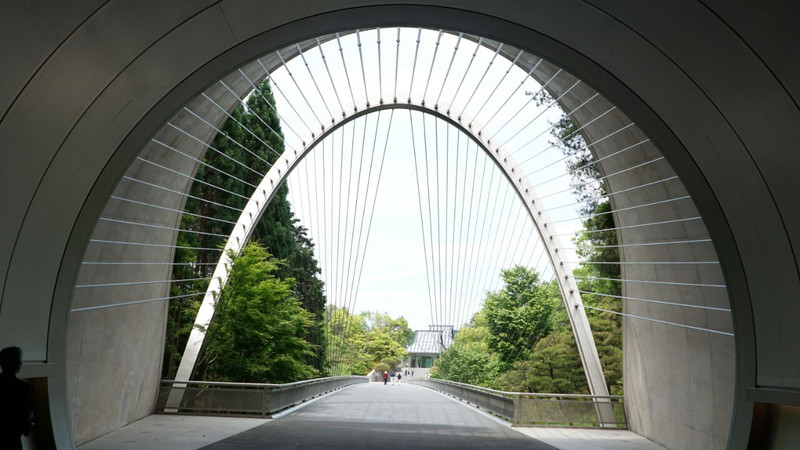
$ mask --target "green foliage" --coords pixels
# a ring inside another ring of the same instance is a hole
[[[301,337],[311,324],[311,314],[304,310],[298,300],[294,297],[291,280],[281,280],[275,275],[279,268],[279,262],[257,243],[249,243],[240,256],[231,255],[234,260],[229,279],[217,303],[214,319],[207,331],[202,357],[197,369],[203,380],[284,383],[315,377],[318,373],[313,367],[304,363],[302,358],[313,353],[313,346]]]
[[[500,372],[501,363],[497,354],[490,351],[486,337],[490,334],[486,321],[485,312],[481,311],[475,316],[469,326],[463,328],[456,334],[453,344],[437,360],[434,366],[429,373],[431,377],[484,386],[493,387],[495,378]]]
[[[387,372],[391,370],[393,370],[391,366],[385,363],[381,362],[381,363],[376,364],[373,369],[376,373],[380,373]]]
[[[511,370],[507,371],[497,380],[497,384],[505,390],[523,392],[563,393],[589,393],[587,387],[581,361],[570,329],[566,327],[560,329],[538,343],[535,347],[531,358],[515,362]]]
[[[501,291],[488,294],[484,304],[488,332],[486,336],[488,347],[497,354],[504,369],[508,369],[518,359],[528,357],[533,346],[539,338],[550,333],[552,328],[551,317],[558,302],[558,290],[540,283],[538,274],[523,267],[517,266],[509,270],[503,270],[502,275],[505,285]]]
[[[181,225],[182,232],[178,236],[178,246],[214,249],[223,247],[225,238],[230,232],[230,225],[207,217],[235,222],[252,189],[239,179],[256,186],[261,180],[261,173],[265,173],[284,150],[280,124],[277,114],[268,104],[274,102],[269,84],[266,80],[248,100],[247,105],[240,105],[230,113],[234,120],[227,120],[204,155],[195,177],[198,181],[193,184],[184,211],[195,215],[184,214]],[[282,280],[293,279],[292,288],[293,294],[311,315],[311,325],[305,328],[301,337],[313,344],[317,350],[301,357],[304,363],[313,365],[319,374],[326,374],[326,340],[324,320],[326,299],[323,284],[318,277],[320,269],[313,255],[313,245],[305,229],[298,224],[287,200],[288,188],[284,185],[277,189],[270,203],[254,228],[252,240],[258,242],[276,258],[285,262],[275,269],[275,276]],[[163,374],[167,378],[173,378],[202,296],[193,296],[172,300],[169,307]],[[178,248],[175,254],[173,280],[210,277],[220,253],[214,250],[192,250]],[[172,283],[171,296],[176,297],[204,291],[208,281]]]
[[[363,375],[380,363],[387,365],[393,370],[397,368],[407,355],[406,349],[409,340],[409,336],[413,336],[413,331],[409,328],[406,320],[402,317],[394,319],[387,314],[376,311],[372,312],[365,312],[358,315],[350,315],[346,309],[329,306],[328,334],[332,336],[328,351],[331,356],[331,364],[337,368],[337,374],[354,374]]]

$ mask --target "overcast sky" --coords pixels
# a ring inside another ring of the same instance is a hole
[[[289,178],[290,198],[296,213],[314,240],[330,303],[352,307],[354,311],[377,310],[406,318],[413,329],[423,329],[433,322],[460,325],[477,310],[485,291],[499,288],[499,269],[517,263],[535,265],[550,279],[531,220],[522,212],[522,203],[496,168],[468,137],[443,121],[398,109],[389,128],[389,110],[363,117],[333,133],[313,150]],[[327,69],[317,48],[303,54],[313,79],[299,56],[272,74],[274,93],[288,147],[297,149],[333,117],[340,121],[342,109],[351,113],[353,102],[363,110],[368,95],[374,106],[380,94],[389,103],[396,92],[402,104],[410,97],[417,105],[425,93],[426,105],[438,104],[469,117],[474,129],[482,129],[512,150],[525,145],[516,158],[538,155],[524,170],[545,184],[537,187],[539,193],[567,192],[549,197],[542,204],[556,206],[573,204],[561,152],[550,144],[549,126],[561,116],[557,108],[536,107],[527,94],[541,88],[532,78],[524,81],[526,73],[515,67],[503,77],[511,62],[498,57],[489,72],[485,72],[495,52],[462,39],[456,59],[450,64],[457,37],[443,34],[429,78],[438,32],[422,30],[418,52],[416,47],[417,29],[405,29],[401,32],[399,64],[395,65],[397,29],[381,30],[381,67],[378,72],[377,31],[361,32],[363,72],[355,34],[340,38],[347,67],[345,73],[336,39],[322,45]],[[577,216],[574,206],[548,212],[554,220]],[[559,224],[564,231],[572,231],[581,225],[578,220]],[[364,246],[373,200],[375,205],[368,245]],[[508,98],[508,103],[496,117],[492,112]],[[385,159],[378,189],[378,173],[385,148]],[[487,103],[487,97],[503,78],[503,83]],[[483,238],[475,237],[483,227]]]

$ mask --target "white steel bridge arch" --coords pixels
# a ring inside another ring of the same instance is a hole
[[[186,346],[176,377],[176,381],[189,381],[202,347],[206,330],[213,317],[215,304],[220,293],[227,283],[232,262],[230,254],[239,254],[250,238],[253,230],[278,189],[300,162],[308,155],[328,136],[345,125],[361,117],[380,112],[400,110],[417,111],[447,122],[476,143],[492,160],[503,175],[512,185],[515,193],[524,204],[551,262],[581,358],[590,391],[593,395],[605,396],[609,394],[600,361],[578,288],[569,263],[563,260],[557,250],[562,247],[560,237],[548,230],[548,213],[538,209],[536,203],[537,197],[535,188],[525,175],[521,176],[513,170],[516,160],[503,149],[490,150],[487,142],[458,121],[434,108],[420,104],[395,102],[386,104],[367,107],[356,111],[317,134],[301,151],[286,149],[267,173],[248,201],[228,238],[219,260],[216,265]],[[611,414],[605,422],[613,422],[613,410],[600,407],[601,414]],[[178,405],[171,402],[173,407]]]

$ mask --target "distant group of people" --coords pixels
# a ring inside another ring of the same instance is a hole
[[[412,370],[405,369],[402,371],[396,371],[398,372],[392,371],[391,372],[385,371],[383,372],[382,376],[385,386],[391,381],[391,385],[400,384],[403,376],[414,376],[414,371]]]

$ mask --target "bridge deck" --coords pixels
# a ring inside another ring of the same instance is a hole
[[[159,441],[156,435],[146,431],[130,436],[105,437],[82,446],[83,450],[93,449],[162,448],[167,445],[171,448],[238,449],[324,448],[371,449],[378,447],[393,447],[435,449],[513,449],[517,448],[550,450],[595,448],[656,450],[660,447],[632,433],[606,430],[553,430],[512,428],[469,407],[425,388],[405,384],[398,386],[370,383],[350,387],[271,421],[261,421],[253,419],[218,419],[228,421],[244,420],[249,422],[241,428],[250,428],[227,437],[210,433],[211,429],[204,426],[196,430],[196,434],[208,434],[207,445],[203,448],[199,436],[185,436],[194,440],[181,445],[175,441],[176,429],[164,437],[172,442]],[[152,416],[148,419],[176,420],[169,416]],[[162,423],[160,428],[171,428]]]

